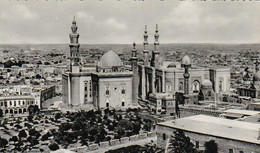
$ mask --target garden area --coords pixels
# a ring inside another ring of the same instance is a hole
[[[88,145],[121,138],[139,134],[151,131],[153,131],[155,127],[154,121],[143,117],[138,113],[142,110],[134,109],[129,109],[125,111],[117,110],[114,109],[110,110],[108,108],[104,110],[96,110],[72,112],[63,113],[59,112],[45,113],[37,113],[33,115],[29,115],[28,117],[12,118],[6,118],[1,120],[0,127],[0,134],[1,136],[0,141],[1,147],[0,152],[8,152],[17,151],[26,152],[53,151],[62,148],[69,149]]]

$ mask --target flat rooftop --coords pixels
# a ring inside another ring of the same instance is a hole
[[[245,110],[233,109],[229,109],[223,112],[223,113],[238,114],[242,115],[251,116],[255,115],[260,114],[260,112],[259,111]]]
[[[28,96],[19,95],[15,96],[0,96],[0,101],[5,100],[13,100],[26,99],[33,99],[33,97],[32,96]]]
[[[222,118],[215,117],[204,115],[194,115],[196,116],[192,116],[164,122],[158,123],[159,126],[164,126],[191,132],[201,134],[213,136],[218,137],[235,140],[251,143],[257,144],[260,145],[260,140],[256,139],[258,138],[258,133],[260,129],[260,124],[254,123],[244,122],[235,120],[231,120]]]

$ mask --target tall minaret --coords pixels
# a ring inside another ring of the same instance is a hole
[[[148,52],[149,54],[148,45],[148,36],[147,31],[147,27],[145,24],[144,38],[143,47],[144,45],[143,53],[143,57],[144,65],[147,66],[149,65]]]
[[[185,95],[189,95],[189,79],[190,75],[188,71],[189,65],[187,64],[184,65],[185,71],[183,75],[184,77],[184,93]]]
[[[75,16],[73,19],[72,26],[71,25],[72,34],[71,32],[69,36],[70,38],[70,45],[69,43],[70,51],[70,59],[71,57],[70,66],[70,71],[73,72],[79,72],[79,50],[80,44],[78,42],[79,34],[77,32],[78,27],[77,27],[75,19]]]
[[[155,38],[154,47],[154,52],[153,50],[152,55],[151,66],[158,68],[159,68],[160,64],[159,57],[160,51],[158,50],[159,42],[158,26],[156,23],[156,28],[154,38]]]
[[[131,62],[133,75],[132,84],[132,103],[133,105],[137,105],[138,103],[138,87],[139,83],[138,72],[137,57],[136,54],[137,50],[136,48],[136,44],[134,41],[133,46],[132,53]]]

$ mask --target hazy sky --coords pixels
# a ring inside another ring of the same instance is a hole
[[[193,2],[189,0],[185,2],[181,2],[177,0],[146,0],[142,1],[128,0],[101,0],[47,0],[18,0],[0,0],[0,44],[27,43],[41,44],[48,43],[69,43],[69,38],[70,28],[73,16],[76,17],[78,28],[80,35],[79,42],[83,44],[99,44],[108,43],[121,44],[125,43],[128,44],[133,42],[142,43],[143,37],[144,26],[148,25],[149,43],[153,43],[154,39],[155,23],[159,24],[160,43],[260,43],[260,2],[251,2],[247,0],[244,2],[231,2],[228,0],[225,2],[214,2],[210,0],[206,2]]]

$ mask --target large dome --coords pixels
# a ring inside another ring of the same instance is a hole
[[[182,58],[181,63],[183,65],[191,65],[191,60],[189,56],[186,55]]]
[[[204,81],[203,79],[201,86],[205,88],[212,88],[212,82],[210,80],[206,79]]]
[[[260,72],[259,71],[255,73],[253,77],[253,81],[260,81]]]
[[[100,62],[100,66],[105,67],[111,67],[118,66],[122,66],[121,60],[120,57],[113,51],[111,50],[107,52],[101,57]]]

